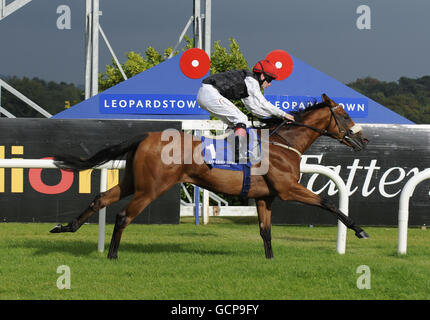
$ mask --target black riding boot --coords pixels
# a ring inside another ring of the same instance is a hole
[[[242,123],[237,123],[234,128],[235,140],[235,151],[234,162],[237,163],[247,163],[248,159],[247,158],[247,140],[246,125]]]

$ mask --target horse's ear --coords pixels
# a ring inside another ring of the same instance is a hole
[[[325,102],[329,102],[330,100],[330,99],[324,92],[322,95],[322,101]]]
[[[334,101],[332,100],[324,93],[323,95],[322,93],[322,101],[326,103],[328,103],[332,105],[335,105]]]

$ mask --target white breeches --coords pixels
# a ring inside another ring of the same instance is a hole
[[[202,84],[202,86],[199,90],[197,96],[197,101],[200,107],[206,110],[230,126],[234,126],[238,123],[246,123],[248,121],[248,117],[242,112],[228,99],[224,97],[220,94],[216,88],[209,84]]]

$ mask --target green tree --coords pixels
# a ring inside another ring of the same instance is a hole
[[[166,49],[163,56],[152,47],[148,47],[145,53],[145,58],[141,55],[133,51],[126,53],[127,60],[121,66],[128,79],[166,60],[170,54],[172,50],[171,48]],[[122,75],[119,68],[113,60],[112,65],[107,65],[105,73],[99,73],[99,92],[103,91],[125,80]]]
[[[213,47],[213,51],[211,55],[211,74],[222,72],[235,69],[249,69],[247,62],[240,51],[240,47],[235,39],[230,38],[229,50],[221,46],[220,41],[216,41]],[[128,79],[168,59],[173,50],[171,47],[167,48],[162,54],[152,47],[148,47],[145,52],[144,56],[133,51],[125,53],[127,60],[121,66]],[[125,80],[114,60],[112,60],[112,64],[106,66],[106,69],[104,73],[99,73],[99,92],[103,91]],[[183,51],[193,47],[193,40],[186,36],[185,37],[186,44],[182,50]],[[172,56],[177,55],[180,51],[175,51]]]
[[[225,48],[220,45],[220,41],[216,41],[213,47],[213,51],[211,55],[211,74],[223,72],[230,70],[239,69],[250,69],[247,62],[240,50],[240,47],[236,40],[232,38],[229,38],[230,43],[229,47],[229,51]]]
[[[141,54],[132,51],[128,52],[126,54],[127,61],[120,65],[128,79],[168,59],[174,48],[169,47],[165,49],[163,55],[151,46],[146,49],[144,58]],[[125,80],[122,75],[119,68],[112,58],[112,65],[107,65],[104,73],[99,73],[99,92],[103,91]],[[186,50],[192,47],[193,42],[189,37],[185,36],[186,46],[182,49]],[[180,51],[174,51],[173,56],[177,55]]]
[[[82,89],[78,88],[73,84],[68,84],[64,82],[57,83],[52,81],[47,82],[38,78],[31,79],[26,77],[20,78],[14,76],[4,79],[7,83],[40,106],[51,114],[55,114],[64,110],[67,105],[73,105],[83,100],[84,98],[84,93]],[[43,118],[44,116],[37,111],[33,109],[24,102],[7,91],[3,88],[1,100],[2,107],[17,117]]]
[[[388,82],[380,81],[374,78],[368,77],[363,79],[359,79],[346,85],[357,91],[404,117],[418,124],[426,124],[430,123],[430,76],[425,76],[417,79],[413,79],[405,77],[401,77],[398,82]]]

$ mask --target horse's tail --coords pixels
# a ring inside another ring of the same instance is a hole
[[[125,154],[131,151],[135,151],[140,143],[147,137],[147,134],[142,135],[115,145],[108,147],[99,151],[95,154],[89,158],[85,159],[71,155],[54,155],[54,163],[58,168],[68,170],[84,170],[99,166],[111,160],[114,160],[119,158]]]

